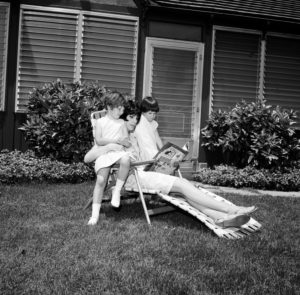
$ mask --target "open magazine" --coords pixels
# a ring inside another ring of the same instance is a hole
[[[188,151],[183,149],[172,143],[168,142],[158,151],[154,158],[155,162],[145,167],[145,171],[152,171],[159,172],[165,174],[173,174],[174,172],[178,167],[179,162],[183,160],[184,158],[188,153]]]

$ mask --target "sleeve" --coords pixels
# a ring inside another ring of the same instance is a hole
[[[157,121],[154,120],[151,122],[152,126],[152,127],[154,131],[157,130],[159,125]]]

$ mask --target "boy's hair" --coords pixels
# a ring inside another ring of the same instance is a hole
[[[157,112],[159,112],[159,108],[158,101],[154,98],[150,96],[146,96],[142,101],[140,105],[140,108],[142,113],[150,111]]]
[[[107,92],[104,97],[104,103],[106,110],[108,106],[113,109],[114,108],[121,106],[124,106],[126,102],[125,98],[123,96],[120,92],[116,91],[111,91],[113,92]]]
[[[139,122],[141,115],[141,111],[139,106],[138,103],[134,102],[133,100],[129,100],[125,105],[125,108],[123,113],[120,118],[124,120],[125,121],[127,121],[127,116],[130,115],[136,115],[137,117],[137,121]]]

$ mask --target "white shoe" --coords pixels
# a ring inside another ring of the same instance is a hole
[[[89,222],[88,220],[88,225],[96,225],[98,222],[99,216],[98,218],[96,217],[92,217],[94,216],[90,217]]]
[[[112,194],[111,205],[116,208],[119,208],[120,206],[120,202],[121,196],[119,191],[114,190]]]

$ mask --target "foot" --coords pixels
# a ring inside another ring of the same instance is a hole
[[[88,224],[89,225],[96,225],[98,222],[99,217],[93,217],[93,216],[89,219]]]
[[[118,191],[114,190],[112,194],[111,205],[115,208],[119,208],[120,206],[120,200],[121,196],[120,195],[120,191]]]
[[[242,207],[238,207],[238,208],[235,212],[235,214],[243,215],[247,215],[252,213],[256,211],[258,208],[256,206],[244,207],[240,206]]]
[[[225,218],[216,220],[215,224],[223,228],[234,227],[240,227],[245,224],[250,220],[250,217],[246,215],[229,215]]]

